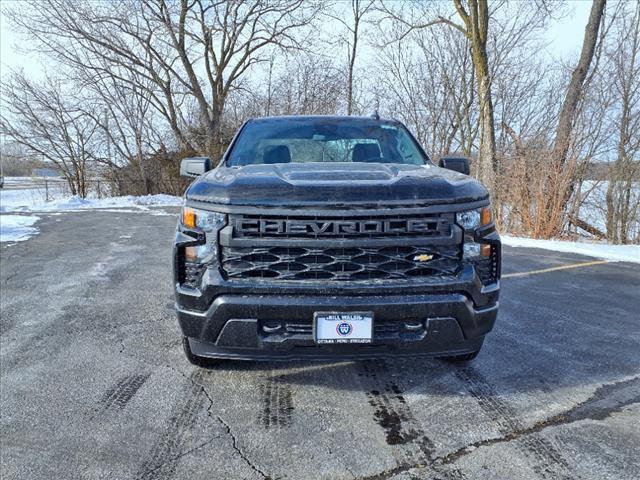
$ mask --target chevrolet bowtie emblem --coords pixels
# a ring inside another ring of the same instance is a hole
[[[432,259],[433,259],[433,255],[427,254],[419,254],[421,255],[416,255],[413,259],[413,261],[426,262]]]

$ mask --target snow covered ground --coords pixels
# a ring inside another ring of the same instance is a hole
[[[8,215],[0,215],[0,242],[15,242],[28,240],[32,236],[38,233],[38,229],[32,226],[40,219],[36,216]]]
[[[61,191],[50,187],[50,200],[46,201],[46,194],[42,188],[26,188],[24,189],[0,189],[0,212],[25,212],[36,211],[40,212],[63,211],[73,211],[100,208],[127,208],[145,210],[152,206],[180,206],[183,198],[167,195],[131,196],[100,198],[82,198],[75,196],[64,196]]]
[[[515,247],[537,248],[559,252],[572,253],[580,254],[610,261],[622,261],[640,263],[640,245],[610,245],[605,243],[589,242],[574,242],[554,240],[541,240],[503,235],[500,236],[504,245]]]
[[[16,213],[24,214],[34,212],[48,213],[53,212],[70,212],[91,209],[102,209],[110,211],[130,212],[143,210],[148,211],[153,215],[168,215],[163,211],[149,207],[182,206],[183,198],[167,195],[131,196],[100,198],[81,198],[77,196],[69,196],[65,194],[65,183],[57,179],[47,179],[48,188],[44,188],[44,179],[27,177],[6,177],[4,186],[0,191],[0,223],[1,233],[0,242],[8,242],[23,241],[38,233],[38,228],[33,225],[39,220],[39,216],[19,215],[12,215]]]

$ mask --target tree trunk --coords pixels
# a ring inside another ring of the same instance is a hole
[[[489,17],[488,0],[468,0],[469,11],[465,10],[461,0],[454,0],[454,5],[460,17],[464,23],[465,28],[458,26],[454,27],[464,32],[471,45],[471,51],[476,79],[477,91],[480,110],[479,124],[480,132],[480,143],[477,173],[479,180],[483,182],[491,193],[493,190],[497,165],[494,122],[494,113],[492,99],[490,71],[486,46],[488,37]]]
[[[146,169],[144,163],[144,158],[142,144],[142,140],[140,135],[136,135],[136,152],[138,167],[141,179],[143,183],[144,189],[144,193],[148,195],[152,193],[151,190],[151,183],[148,177]]]
[[[65,173],[65,178],[69,187],[71,195],[73,196],[77,195],[77,190],[75,182],[75,178],[71,175]]]
[[[353,41],[349,60],[347,84],[347,114],[352,116],[353,108],[353,77],[356,54],[357,50],[358,34],[359,19],[356,15],[354,26],[353,37]]]
[[[618,223],[615,199],[615,188],[617,184],[617,176],[616,167],[614,167],[609,169],[610,173],[606,193],[606,223],[607,239],[612,243],[618,243]]]
[[[494,118],[494,113],[491,95],[491,86],[486,59],[486,51],[485,51],[484,60],[476,66],[477,72],[478,90],[480,109],[480,143],[478,163],[478,179],[491,191],[493,191],[495,178],[496,166]]]
[[[552,198],[553,214],[547,218],[548,226],[545,230],[545,238],[552,238],[561,234],[564,226],[563,222],[566,214],[566,208],[574,191],[573,172],[566,167],[573,128],[574,119],[580,98],[584,95],[584,82],[587,76],[594,54],[604,10],[606,0],[593,0],[590,15],[585,30],[581,53],[578,63],[571,76],[560,113],[550,160],[548,184],[549,186],[548,197]],[[559,191],[557,185],[557,180],[563,178],[567,185]]]
[[[572,74],[562,107],[556,131],[552,158],[561,165],[565,163],[569,148],[575,114],[579,100],[582,94],[583,87],[594,53],[606,0],[593,0],[589,19],[585,31],[581,54],[577,65]]]
[[[631,196],[632,182],[627,178],[624,182],[622,187],[621,212],[621,217],[620,228],[621,232],[620,237],[621,244],[625,244],[629,243],[629,234],[630,220],[629,216],[630,212],[630,204]]]
[[[362,16],[370,6],[370,5],[361,12],[360,5],[360,0],[352,0],[352,9],[354,17],[354,23],[352,33],[353,34],[351,48],[350,53],[349,51],[347,78],[347,114],[352,116],[353,110],[353,84],[355,60],[356,58],[359,33],[359,25]]]

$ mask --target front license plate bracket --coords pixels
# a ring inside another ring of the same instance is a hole
[[[313,332],[316,343],[321,344],[361,344],[372,343],[373,333],[373,325],[374,317],[373,312],[315,312],[313,322]]]

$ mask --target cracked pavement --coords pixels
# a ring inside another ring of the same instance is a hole
[[[172,306],[170,249],[177,210],[134,212],[90,211],[41,216],[40,234],[25,242],[0,246],[0,476],[4,479],[82,478],[87,479],[395,479],[640,479],[640,269],[636,264],[612,263],[504,279],[498,323],[477,360],[463,367],[428,359],[356,362],[226,363],[213,370],[196,369],[184,359]],[[508,247],[504,251],[504,273],[526,272],[586,261],[584,256]]]

